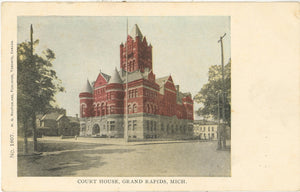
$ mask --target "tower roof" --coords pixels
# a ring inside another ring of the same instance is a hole
[[[107,84],[111,77],[108,75],[100,71],[98,76],[93,86],[95,88],[102,86],[106,84]]]
[[[108,75],[102,72],[101,71],[100,69],[100,74],[104,77],[107,82],[110,80],[111,76]]]
[[[116,68],[115,69],[113,72],[112,76],[109,81],[108,83],[111,84],[111,83],[115,83],[122,84],[122,81]]]
[[[82,93],[87,92],[88,93],[92,93],[93,90],[90,84],[89,80],[87,80],[87,82],[85,86],[82,91]]]
[[[143,36],[137,24],[135,24],[131,31],[130,35],[132,38],[139,37],[140,37],[141,40],[143,37]]]

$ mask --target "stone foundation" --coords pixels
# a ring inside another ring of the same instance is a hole
[[[144,113],[137,113],[133,114],[128,114],[128,138],[137,139],[150,139],[163,138],[170,139],[185,139],[192,138],[193,134],[193,121],[185,119],[179,119],[175,116],[171,117]],[[108,115],[104,116],[83,118],[80,119],[80,136],[103,137],[111,137],[120,138],[124,137],[124,133],[125,115]]]

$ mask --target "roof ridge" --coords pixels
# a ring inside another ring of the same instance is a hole
[[[140,29],[139,28],[137,24],[135,24],[132,29],[130,35],[132,38],[139,37],[140,37],[142,41],[143,37],[143,36]]]

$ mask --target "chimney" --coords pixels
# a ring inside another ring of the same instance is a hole
[[[177,98],[179,97],[179,85],[175,85]]]

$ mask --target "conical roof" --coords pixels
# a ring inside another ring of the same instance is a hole
[[[131,31],[130,35],[132,38],[139,37],[140,37],[141,40],[143,37],[143,36],[137,24],[135,24]]]
[[[109,81],[108,83],[110,84],[113,83],[122,84],[122,81],[118,72],[116,68],[115,69],[112,74],[112,76]]]
[[[88,93],[92,93],[93,90],[90,84],[89,80],[87,80],[87,82],[85,86],[82,91],[82,93],[87,92]]]

